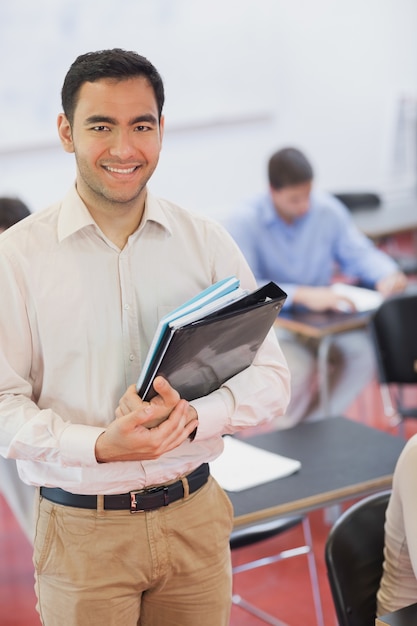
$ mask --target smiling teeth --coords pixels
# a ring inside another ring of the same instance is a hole
[[[107,170],[111,172],[122,174],[129,174],[134,172],[136,168],[135,166],[128,169],[120,169],[107,166]]]

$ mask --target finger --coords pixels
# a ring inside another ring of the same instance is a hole
[[[152,430],[157,432],[153,433],[157,436],[161,436],[162,440],[168,445],[174,443],[177,445],[183,441],[188,435],[183,433],[187,426],[189,421],[188,402],[182,399],[176,406],[170,414],[167,420],[166,420]]]
[[[126,391],[122,397],[119,402],[119,406],[123,412],[125,414],[141,409],[144,405],[148,406],[149,402],[142,401],[137,392],[135,385],[131,385]]]
[[[116,417],[120,417],[129,414],[131,411],[127,403],[126,402],[124,397],[122,397],[119,402],[119,404],[116,410]]]
[[[198,426],[198,415],[196,410],[192,407],[190,407],[189,403],[181,400],[181,404],[183,408],[177,431],[181,437],[182,441],[188,438],[190,434],[194,432]]]
[[[120,400],[118,406],[116,410],[116,417],[127,415],[137,410],[141,410],[143,403],[139,398],[139,402],[130,400],[125,394]]]
[[[173,407],[177,405],[180,399],[179,393],[170,385],[168,381],[161,376],[157,376],[154,381],[153,385],[156,392],[162,399],[165,406],[169,407]]]

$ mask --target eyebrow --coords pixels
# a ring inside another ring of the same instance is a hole
[[[118,123],[116,119],[109,116],[97,115],[92,115],[86,119],[84,123],[85,125],[98,124],[106,124],[117,125]],[[153,124],[157,124],[158,122],[157,118],[151,114],[146,114],[133,118],[129,121],[129,125],[133,126],[145,122]]]

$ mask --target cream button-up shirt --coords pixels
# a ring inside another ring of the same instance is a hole
[[[96,439],[113,419],[119,400],[129,385],[136,382],[159,319],[164,315],[217,280],[232,275],[239,276],[242,287],[252,289],[257,286],[244,258],[224,228],[204,216],[192,214],[171,203],[148,194],[143,220],[122,251],[109,240],[98,227],[73,187],[63,201],[20,222],[0,235],[0,454],[17,459],[21,478],[30,484],[57,487],[80,494],[124,492],[169,481],[218,456],[224,447],[220,436],[283,415],[289,400],[289,372],[273,331],[268,336],[251,366],[231,379],[217,391],[191,402],[200,416],[197,437],[155,460],[98,464],[94,452]]]

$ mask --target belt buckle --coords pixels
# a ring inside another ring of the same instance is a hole
[[[155,487],[147,488],[130,492],[130,513],[132,514],[142,512],[146,510],[153,510],[151,509],[145,509],[137,508],[137,504],[136,496],[139,494],[143,495],[152,494],[159,492],[164,492],[164,503],[160,506],[167,506],[169,503],[168,490],[168,486],[157,486]],[[155,508],[160,508],[159,506]]]

